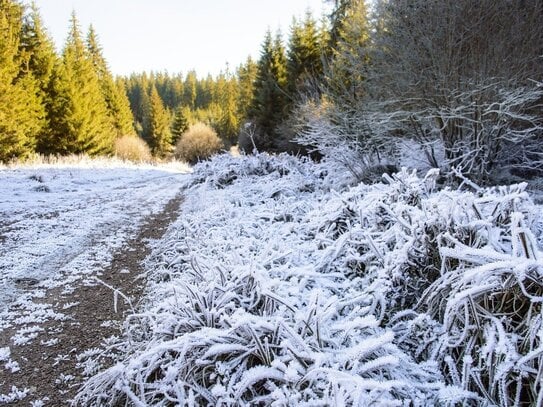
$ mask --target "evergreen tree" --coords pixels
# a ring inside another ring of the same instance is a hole
[[[258,70],[257,65],[250,56],[244,64],[240,65],[237,71],[238,85],[238,101],[237,114],[240,121],[241,122],[245,121],[248,116],[249,109],[251,105],[254,94],[254,86]]]
[[[183,96],[183,104],[187,106],[192,110],[196,110],[197,92],[197,77],[195,71],[189,71],[186,77],[183,88],[184,91]]]
[[[274,148],[274,139],[276,135],[276,127],[281,122],[285,115],[285,107],[287,103],[286,92],[287,79],[286,72],[286,57],[279,33],[274,41],[270,31],[268,31],[263,42],[254,88],[254,98],[249,112],[249,116],[256,127],[257,133],[256,147],[259,149],[269,150]]]
[[[188,130],[189,126],[187,107],[180,106],[176,109],[171,131],[172,135],[172,145],[176,145],[178,141],[186,130]]]
[[[74,153],[87,153],[93,155],[112,152],[115,135],[115,131],[108,114],[107,105],[101,91],[100,82],[81,35],[76,17],[74,12],[71,21],[71,28],[63,52],[62,59],[55,70],[50,88],[51,96],[51,106],[49,110],[49,119],[51,130],[46,144],[47,148],[44,152],[65,154]]]
[[[94,28],[90,26],[87,39],[87,48],[96,74],[99,82],[102,94],[106,103],[109,118],[114,126],[117,137],[134,134],[133,119],[128,99],[125,91],[116,85],[113,77],[110,72],[98,41]]]
[[[230,145],[235,144],[238,136],[239,124],[239,118],[237,114],[237,108],[238,88],[236,80],[227,69],[225,73],[221,73],[215,81],[214,90],[214,98],[219,108],[219,115],[216,129],[219,135],[227,146]]]
[[[27,55],[26,66],[24,70],[32,73],[38,82],[40,88],[44,94],[46,94],[57,58],[53,42],[44,28],[42,20],[36,5],[32,2],[30,14],[24,20],[22,30],[20,46],[21,52]]]
[[[170,129],[170,117],[159,95],[155,85],[153,84],[150,92],[147,111],[148,116],[145,121],[144,132],[144,138],[147,140],[153,154],[158,157],[164,157],[172,150],[172,135]]]
[[[326,0],[330,3],[334,3],[334,7],[330,17],[331,26],[329,32],[329,49],[335,49],[342,35],[341,32],[343,28],[343,24],[348,17],[349,11],[352,7],[353,2],[359,1],[357,0]]]
[[[40,96],[38,82],[29,69],[29,54],[21,51],[21,43],[23,12],[23,8],[19,3],[9,0],[0,0],[0,161],[5,161],[13,158],[24,157],[33,152],[37,136],[45,124],[44,119],[44,110]]]
[[[289,45],[287,68],[288,72],[288,89],[291,101],[294,101],[299,93],[307,94],[317,92],[319,82],[322,80],[323,70],[321,47],[319,43],[319,34],[316,22],[308,11],[305,19],[302,24],[294,20],[291,30],[291,35]]]
[[[333,62],[328,66],[327,79],[327,85],[334,100],[342,99],[342,104],[355,104],[361,96],[364,78],[363,74],[369,62],[367,47],[369,42],[370,30],[367,7],[364,0],[346,0],[340,2],[339,10],[336,14],[335,29],[333,40],[335,44],[333,51]]]
[[[205,80],[197,80],[196,106],[196,109],[204,109],[212,103],[215,102],[214,97],[216,95],[215,88],[217,81],[213,78],[211,74],[208,74]]]

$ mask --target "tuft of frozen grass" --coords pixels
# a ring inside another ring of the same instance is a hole
[[[9,393],[5,394],[0,394],[0,403],[4,404],[13,403],[25,399],[28,395],[30,391],[28,388],[20,389],[15,386],[12,386],[11,390]]]
[[[76,405],[336,405],[492,405],[517,406],[542,400],[540,369],[543,361],[542,292],[543,255],[539,250],[543,230],[540,209],[532,203],[523,185],[476,190],[437,190],[435,169],[422,178],[407,170],[384,176],[381,184],[348,186],[350,181],[329,162],[316,164],[302,158],[260,155],[242,157],[221,156],[196,166],[188,186],[182,216],[171,227],[148,260],[148,288],[141,308],[127,318],[119,346],[126,351],[125,359],[90,378],[76,398]]]

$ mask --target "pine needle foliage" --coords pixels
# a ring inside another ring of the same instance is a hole
[[[21,45],[23,6],[13,0],[1,0],[0,5],[0,161],[6,161],[17,158],[23,158],[33,152],[36,144],[38,135],[45,124],[44,119],[44,109],[40,94],[39,83],[31,72],[27,69],[29,62],[28,54],[21,51]]]
[[[47,153],[66,154],[72,154],[87,153],[91,155],[107,154],[112,152],[115,135],[114,127],[108,114],[107,105],[100,86],[100,82],[89,53],[82,38],[77,19],[74,13],[71,20],[71,28],[63,51],[62,58],[57,65],[50,88],[50,107],[49,112],[50,133],[47,140]]]

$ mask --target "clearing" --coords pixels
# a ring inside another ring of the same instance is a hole
[[[86,168],[81,162],[75,166],[47,166],[0,169],[0,404],[41,406],[46,405],[56,406],[67,405],[83,379],[100,367],[86,360],[111,337],[119,334],[124,311],[130,307],[125,297],[137,302],[144,282],[136,277],[143,272],[142,262],[150,251],[150,244],[161,237],[168,226],[178,215],[183,181],[187,168],[137,167],[124,164],[95,162]]]

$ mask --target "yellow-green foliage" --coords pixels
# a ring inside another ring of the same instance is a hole
[[[149,146],[140,137],[134,136],[125,136],[118,138],[115,142],[115,154],[118,158],[135,162],[150,162],[152,157]]]
[[[175,157],[190,163],[194,163],[202,159],[207,159],[212,155],[218,153],[223,146],[221,141],[213,128],[203,123],[196,123],[190,127],[182,136],[176,146]]]

